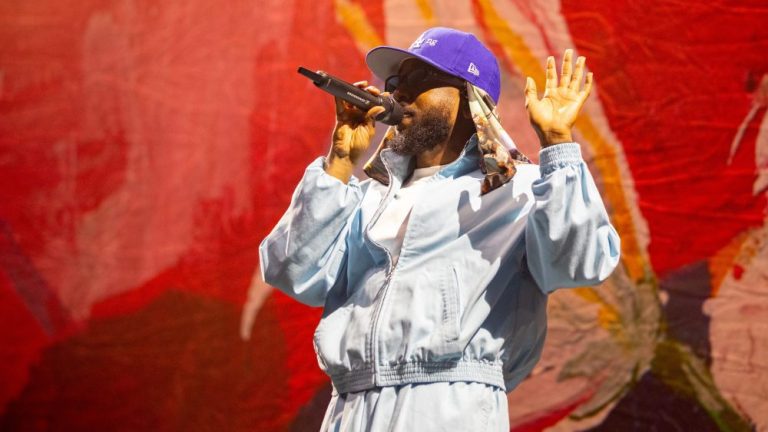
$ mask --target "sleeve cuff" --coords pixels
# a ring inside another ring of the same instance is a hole
[[[548,174],[557,169],[570,165],[580,164],[583,161],[579,144],[574,142],[572,143],[563,143],[550,146],[541,150],[539,154],[540,164],[540,171],[542,175]]]
[[[306,172],[318,172],[320,178],[328,182],[338,182],[344,184],[340,180],[330,175],[325,172],[326,158],[325,156],[321,156],[316,159],[307,167]],[[349,181],[345,186],[353,187],[357,188],[359,184],[359,180],[356,176],[352,175]]]

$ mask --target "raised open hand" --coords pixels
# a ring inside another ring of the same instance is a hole
[[[543,148],[554,144],[572,141],[571,130],[580,110],[591,90],[593,79],[591,72],[586,75],[586,82],[582,87],[582,80],[584,73],[586,58],[582,56],[578,57],[575,68],[572,64],[573,50],[567,49],[564,55],[559,83],[555,67],[555,60],[551,56],[547,59],[546,78],[546,87],[543,96],[539,99],[535,82],[531,77],[527,77],[525,92],[526,107],[528,111],[530,121],[540,139]]]

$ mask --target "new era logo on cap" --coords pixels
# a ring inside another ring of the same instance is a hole
[[[470,73],[478,77],[480,76],[480,71],[479,71],[474,63],[470,62],[469,66],[467,70]]]
[[[438,43],[438,39],[426,38],[425,38],[423,33],[417,40],[413,42],[413,44],[409,47],[412,49],[419,48],[423,45],[434,46]]]

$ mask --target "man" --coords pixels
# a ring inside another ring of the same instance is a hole
[[[527,78],[526,103],[532,124],[541,140],[540,167],[518,153],[492,112],[500,90],[498,62],[472,34],[438,27],[425,32],[408,50],[382,46],[371,51],[365,61],[405,110],[404,120],[390,133],[368,167],[373,179],[361,182],[352,176],[374,133],[374,118],[384,108],[376,107],[365,113],[337,100],[337,119],[330,152],[309,165],[283,218],[261,245],[261,266],[265,281],[305,304],[324,307],[323,317],[313,338],[321,368],[331,377],[334,392],[322,430],[473,431],[509,431],[505,391],[511,391],[531,370],[540,356],[546,330],[546,295],[557,288],[596,284],[607,277],[619,261],[619,241],[577,144],[572,142],[571,128],[592,84],[591,73],[582,87],[585,60],[581,56],[573,67],[571,50],[566,51],[559,81],[552,57],[547,61],[547,89],[539,100],[533,79]],[[381,91],[363,82],[357,85],[376,95]]]

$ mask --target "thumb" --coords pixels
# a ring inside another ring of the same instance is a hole
[[[535,81],[530,77],[526,77],[526,84],[524,92],[525,92],[525,104],[526,108],[532,103],[538,102],[538,95],[536,86]]]
[[[365,116],[366,117],[366,121],[374,121],[375,117],[387,110],[382,106],[376,106],[368,110]]]

